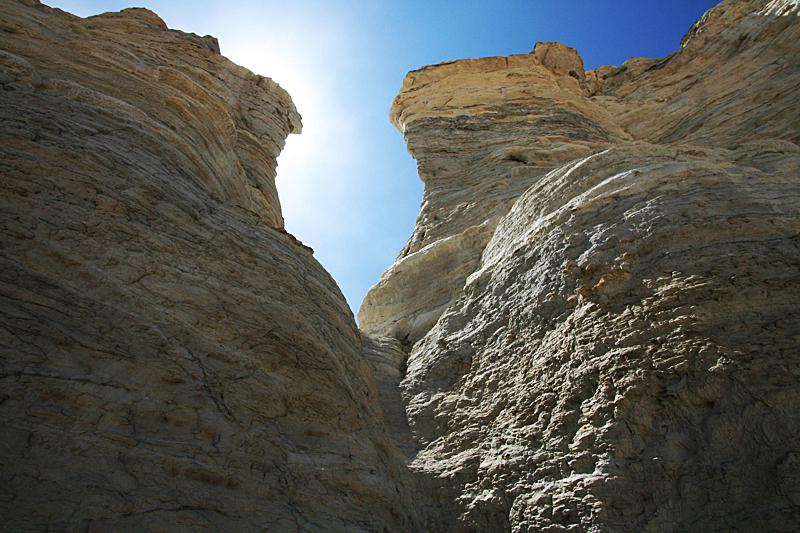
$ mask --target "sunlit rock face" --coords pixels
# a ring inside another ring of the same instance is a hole
[[[416,230],[397,260],[365,298],[358,319],[368,333],[396,338],[410,354],[401,386],[409,428],[396,424],[392,431],[416,444],[409,461],[418,483],[419,502],[429,531],[595,532],[600,531],[797,531],[800,527],[800,218],[800,128],[796,111],[800,106],[800,6],[794,1],[722,2],[687,33],[680,51],[662,60],[632,59],[623,66],[584,72],[576,54],[561,45],[539,45],[531,55],[460,61],[412,71],[392,107],[392,119],[405,136],[426,187]]]
[[[288,95],[271,80],[255,75],[220,56],[215,39],[168,30],[156,15],[140,8],[83,19],[31,2],[0,2],[0,225],[0,513],[3,531],[412,531],[398,452],[385,432],[372,371],[363,354],[361,335],[336,284],[303,245],[284,231],[274,184],[276,160],[288,133],[300,131],[300,119]]]
[[[781,139],[800,144],[800,116],[789,111],[800,106],[800,93],[796,90],[800,35],[798,23],[798,4],[796,0],[764,0],[743,2],[723,2],[707,12],[683,38],[680,51],[660,60],[635,58],[618,67],[603,67],[588,74],[586,86],[595,101],[604,105],[614,115],[615,121],[635,138],[649,142],[731,146],[753,139]]]
[[[533,54],[459,61],[425,68],[409,73],[390,111],[392,122],[405,134],[410,152],[417,160],[421,179],[426,183],[422,208],[413,235],[398,258],[366,296],[359,312],[359,324],[366,333],[392,336],[408,346],[420,339],[433,325],[464,284],[466,277],[477,268],[482,252],[499,222],[514,202],[535,181],[558,165],[630,137],[611,121],[610,113],[584,96],[579,84],[585,76],[582,61],[574,50],[555,43],[539,44]]]

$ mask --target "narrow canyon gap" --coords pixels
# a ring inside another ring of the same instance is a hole
[[[271,80],[225,60],[215,39],[173,30],[146,8],[81,18],[30,0],[0,2],[0,266],[0,511],[4,531],[474,532],[797,531],[800,527],[800,119],[800,7],[795,0],[722,1],[691,28],[677,52],[663,59],[631,59],[622,66],[586,71],[577,51],[557,43],[538,43],[530,54],[454,61],[409,72],[389,117],[405,137],[425,186],[422,208],[406,247],[361,304],[358,327],[340,291],[309,248],[285,231],[275,184],[276,160],[288,135],[301,131],[301,119],[289,95]]]

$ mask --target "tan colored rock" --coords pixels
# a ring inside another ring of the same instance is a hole
[[[680,51],[660,60],[631,59],[620,67],[603,67],[595,72],[594,101],[606,106],[613,114],[617,123],[636,138],[652,142],[675,142],[727,146],[751,140],[782,139],[800,143],[800,118],[786,116],[787,110],[800,108],[800,95],[797,90],[796,66],[800,61],[800,51],[796,45],[800,39],[800,28],[796,22],[800,5],[790,0],[757,2],[725,1],[710,10],[683,39]]]
[[[441,502],[455,501],[460,525],[448,526],[437,517],[454,513],[453,505],[427,504],[430,530],[588,531],[612,526],[619,531],[724,530],[728,531],[793,530],[800,524],[789,489],[797,480],[790,453],[797,447],[800,422],[795,407],[800,398],[798,255],[800,188],[795,178],[800,168],[800,148],[790,143],[750,144],[735,150],[637,144],[610,149],[548,174],[522,196],[500,224],[483,254],[481,268],[468,278],[462,294],[411,352],[403,387],[411,429],[420,449],[411,465],[443,493]]]
[[[478,266],[481,253],[491,237],[497,223],[496,219],[466,229],[461,233],[440,239],[418,251],[403,258],[387,270],[377,285],[372,287],[362,303],[359,319],[362,330],[368,333],[392,335],[405,343],[414,342],[424,336],[436,322],[443,311],[450,305],[453,289],[462,287],[464,281]],[[432,277],[432,272],[440,273],[432,284],[421,283],[423,279]],[[407,313],[408,308],[417,312]]]
[[[300,133],[300,118],[287,93],[271,80],[252,73],[221,56],[215,39],[177,32],[168,33],[162,20],[147,10],[135,8],[119,13],[109,13],[82,20],[60,11],[53,18],[53,35],[42,36],[42,25],[47,26],[45,6],[38,6],[6,18],[0,63],[3,67],[3,84],[6,90],[33,89],[43,98],[59,99],[77,106],[97,106],[116,114],[122,128],[129,124],[173,146],[173,164],[183,168],[196,185],[217,199],[255,212],[274,227],[282,227],[283,223],[274,182],[277,157],[288,133]],[[128,37],[127,50],[107,43],[107,35]],[[178,59],[177,51],[196,50],[192,56]],[[15,1],[7,6],[7,11],[17,5]]]
[[[570,70],[583,77],[582,61],[574,50],[551,42],[526,55],[459,61],[428,67],[409,73],[390,111],[391,120],[405,135],[410,153],[417,159],[421,178],[426,184],[422,209],[413,235],[395,263],[366,295],[359,312],[359,326],[368,334],[395,337],[409,347],[429,330],[478,264],[483,249],[501,217],[505,215],[515,199],[544,174],[563,163],[629,137],[612,120],[607,110],[586,97]]]
[[[549,532],[796,531],[800,528],[800,416],[800,277],[800,152],[796,114],[798,4],[792,0],[723,2],[690,31],[680,52],[663,61],[639,59],[585,73],[576,51],[554,43],[539,44],[530,55],[453,62],[412,72],[390,111],[418,162],[426,188],[417,228],[396,262],[366,298],[358,317],[369,336],[359,333],[341,293],[307,248],[283,230],[272,178],[285,135],[301,127],[290,98],[277,85],[221,58],[215,39],[168,30],[156,15],[141,8],[82,20],[30,1],[0,3],[0,225],[0,514],[8,531],[334,531]]]
[[[371,337],[364,335],[364,353],[374,372],[379,401],[385,423],[393,441],[397,444],[398,448],[409,457],[413,457],[416,451],[416,446],[412,436],[405,412],[405,403],[402,398],[399,384],[405,375],[407,354],[403,351],[402,346],[396,339],[385,337]]]
[[[583,62],[576,50],[559,43],[537,43],[532,53],[539,63],[561,79],[561,77],[571,77],[579,82],[583,82],[585,78],[585,74]]]
[[[422,210],[407,248],[366,297],[358,318],[370,333],[396,336],[410,353],[401,389],[415,446],[410,463],[426,531],[462,532],[797,531],[800,433],[800,275],[800,126],[797,122],[800,7],[794,0],[726,1],[708,12],[686,37],[681,51],[663,60],[635,59],[579,75],[578,62],[567,47],[539,44],[531,56],[458,61],[411,72],[392,108],[392,120],[403,132],[426,185]],[[482,224],[491,235],[486,245],[445,247]]]
[[[300,131],[300,119],[288,95],[271,80],[255,75],[220,56],[215,40],[166,29],[159,17],[141,8],[81,19],[33,2],[0,2],[0,188],[0,513],[3,531],[401,531],[414,529],[400,454],[388,438],[377,401],[378,392],[353,317],[335,283],[304,246],[283,230],[274,183],[275,160],[288,133]]]

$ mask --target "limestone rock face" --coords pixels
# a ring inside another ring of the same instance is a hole
[[[366,333],[391,336],[410,346],[429,330],[465,282],[466,277],[477,268],[482,252],[502,216],[507,213],[515,199],[544,174],[561,164],[630,137],[613,122],[607,110],[584,96],[578,82],[584,77],[582,62],[575,51],[554,42],[538,46],[534,54],[460,61],[424,68],[409,74],[391,109],[391,120],[406,136],[410,153],[417,159],[421,179],[426,183],[423,204],[414,233],[395,263],[366,296],[359,312],[359,325]]]
[[[661,60],[631,59],[620,67],[603,67],[587,76],[587,88],[614,116],[616,122],[637,139],[653,142],[675,142],[708,145],[731,145],[754,139],[782,139],[800,143],[800,117],[790,111],[800,107],[800,94],[797,90],[797,66],[800,62],[798,12],[798,3],[792,0],[725,1],[710,10],[684,37],[681,50]]]
[[[576,53],[556,44],[539,44],[531,55],[458,61],[411,72],[391,109],[392,119],[405,136],[426,187],[417,226],[405,249],[363,302],[358,321],[369,334],[396,337],[410,354],[401,387],[415,449],[410,462],[427,531],[595,532],[600,531],[797,531],[800,527],[800,414],[800,156],[798,115],[800,5],[791,0],[722,2],[692,28],[679,52],[663,60],[630,60],[623,67],[584,72]]]
[[[503,219],[484,252],[480,269],[470,276],[461,295],[411,353],[403,386],[412,431],[421,449],[411,466],[435,474],[440,489],[460,503],[462,527],[449,530],[588,531],[617,524],[616,531],[759,530],[794,531],[800,523],[795,492],[799,480],[794,455],[800,433],[799,339],[800,223],[798,219],[800,148],[790,143],[754,143],[735,150],[637,144],[609,149],[551,173],[526,192]]]
[[[638,59],[587,73],[576,51],[556,43],[539,43],[531,54],[450,62],[410,73],[391,109],[391,119],[405,135],[426,187],[417,227],[395,263],[366,297],[359,315],[361,334],[337,286],[304,245],[284,231],[274,182],[277,157],[287,134],[300,131],[300,116],[281,87],[225,60],[215,39],[169,30],[155,14],[141,8],[81,19],[29,0],[0,3],[0,472],[0,515],[7,531],[550,532],[798,531],[800,527],[800,128],[797,123],[800,5],[794,0],[724,1],[690,29],[680,51],[662,60]]]
[[[56,106],[104,110],[99,118],[115,124],[115,128],[80,131],[83,152],[101,152],[110,164],[119,164],[122,158],[133,157],[138,147],[133,145],[129,154],[103,142],[126,130],[140,130],[141,143],[164,143],[163,165],[170,164],[192,179],[193,185],[219,201],[254,211],[273,227],[283,227],[274,179],[277,159],[287,134],[301,132],[300,117],[286,92],[270,79],[258,76],[220,56],[215,38],[168,31],[162,20],[147,10],[134,8],[81,20],[58,10],[50,12],[40,5],[21,11],[13,1],[4,9],[3,48],[0,58],[3,87],[19,107]],[[47,124],[21,124],[16,120],[19,130],[46,137],[49,133]],[[49,125],[58,134],[59,124]]]
[[[388,438],[377,402],[378,392],[353,317],[335,283],[304,246],[284,231],[273,181],[277,157],[288,133],[300,131],[300,119],[288,95],[271,80],[255,75],[220,56],[215,39],[168,30],[155,14],[140,8],[83,19],[31,2],[0,2],[0,225],[0,513],[3,531],[413,531],[399,453]]]

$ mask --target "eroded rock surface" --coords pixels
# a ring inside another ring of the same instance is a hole
[[[435,475],[441,491],[455,490],[464,526],[450,530],[585,531],[617,525],[615,530],[760,530],[793,531],[800,521],[794,490],[799,480],[793,457],[800,430],[798,378],[800,227],[798,217],[800,150],[792,143],[753,143],[735,151],[637,144],[610,149],[549,174],[523,195],[500,224],[483,255],[481,268],[469,278],[462,294],[412,352],[403,386],[412,429],[421,449],[412,466]]]
[[[800,27],[797,16],[798,6],[795,0],[725,1],[710,10],[696,23],[682,40],[681,50],[661,60],[635,58],[618,67],[603,67],[591,73],[585,85],[594,100],[608,108],[617,123],[637,139],[657,142],[728,146],[754,139],[782,139],[800,143],[800,117],[790,111],[800,107],[800,94],[797,90],[797,66],[800,61]]]
[[[410,464],[418,484],[419,503],[430,531],[594,532],[599,531],[795,531],[800,529],[800,419],[796,407],[800,398],[800,127],[797,114],[800,80],[800,6],[792,0],[721,2],[690,30],[680,51],[662,60],[633,59],[624,65],[585,72],[576,53],[558,44],[539,44],[531,55],[458,61],[411,72],[391,109],[392,120],[404,134],[426,186],[417,228],[397,260],[365,298],[358,319],[367,333],[395,337],[410,354],[401,387],[416,451]]]
[[[156,15],[140,8],[83,19],[25,0],[0,3],[0,224],[0,515],[8,531],[326,531],[549,532],[797,531],[800,527],[800,216],[800,133],[797,122],[800,7],[795,0],[722,2],[693,27],[675,55],[586,72],[576,51],[555,43],[541,43],[528,55],[458,61],[411,72],[390,113],[417,160],[426,189],[417,228],[402,253],[362,304],[360,333],[337,286],[304,246],[284,231],[274,184],[276,160],[287,134],[300,130],[300,118],[284,90],[221,57],[215,39],[168,30]]]
[[[582,62],[576,51],[555,43],[539,44],[534,54],[459,61],[417,70],[409,74],[390,111],[392,121],[406,136],[410,153],[418,160],[420,176],[425,183],[422,209],[413,235],[395,263],[367,294],[359,312],[359,325],[366,333],[393,336],[409,347],[428,331],[461,288],[467,276],[477,268],[483,250],[499,222],[519,196],[540,177],[563,163],[630,137],[613,122],[607,110],[584,97],[578,81],[584,77]]]
[[[168,30],[156,15],[140,8],[81,19],[33,2],[0,2],[0,186],[0,513],[3,531],[412,531],[399,455],[387,436],[376,400],[378,393],[354,320],[337,286],[304,246],[284,231],[274,184],[276,160],[288,133],[300,131],[300,119],[288,95],[271,80],[253,74],[222,57],[214,39]]]

